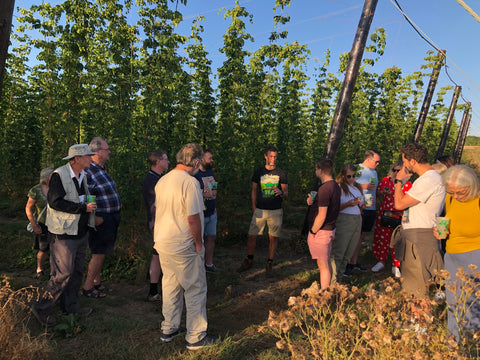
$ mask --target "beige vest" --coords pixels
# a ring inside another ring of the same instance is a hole
[[[68,235],[78,235],[78,225],[81,214],[74,214],[56,210],[47,205],[47,211],[46,224],[48,231],[54,234],[61,235],[65,234]],[[69,166],[68,164],[56,169],[55,172],[59,174],[63,186],[66,193],[64,199],[72,202],[79,203],[79,198],[77,190],[71,176]],[[88,226],[94,227],[94,213],[90,213],[88,222]],[[86,178],[85,176],[81,184],[84,188],[86,195],[89,195]]]

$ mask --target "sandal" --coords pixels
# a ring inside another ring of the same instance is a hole
[[[102,292],[103,292],[107,291],[107,287],[100,283],[101,284],[94,285],[94,288],[99,291]]]
[[[91,298],[102,298],[106,297],[106,294],[92,287],[92,288],[88,290],[82,289],[82,292],[84,296]]]

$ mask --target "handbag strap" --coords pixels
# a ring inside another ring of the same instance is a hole
[[[37,218],[37,224],[40,218],[41,218],[47,207],[46,205],[44,208],[40,213]]]

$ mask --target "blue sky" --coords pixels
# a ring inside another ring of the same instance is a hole
[[[445,70],[441,72],[437,86],[437,91],[442,86],[459,84],[462,88],[462,96],[459,100],[459,104],[471,101],[473,109],[469,135],[480,136],[480,72],[478,67],[480,23],[455,0],[397,0],[404,12],[438,47],[447,51],[447,60],[448,72],[454,83],[449,79]],[[364,0],[291,0],[291,6],[285,9],[292,19],[284,28],[289,31],[288,42],[297,41],[308,46],[311,52],[308,75],[313,76],[313,69],[316,61],[323,61],[327,48],[331,51],[332,63],[329,70],[334,73],[337,69],[339,55],[350,50],[364,4]],[[380,74],[386,67],[399,66],[406,75],[420,69],[428,50],[435,50],[414,31],[394,4],[393,0],[379,0],[370,32],[382,26],[387,32],[387,45],[385,53],[373,70]],[[178,8],[184,16],[184,21],[179,27],[179,33],[186,35],[190,34],[190,24],[199,14],[205,17],[203,38],[213,64],[213,71],[222,64],[224,59],[219,50],[222,46],[222,37],[229,24],[224,20],[225,8],[233,8],[235,0],[188,0],[186,6],[179,4]],[[245,7],[249,13],[253,15],[253,25],[247,24],[246,31],[254,37],[255,42],[248,45],[247,49],[254,50],[268,42],[268,38],[273,29],[273,15],[274,0],[240,0],[240,5]],[[480,0],[464,0],[476,13],[480,15]],[[41,0],[17,0],[16,6],[28,7],[34,3],[39,4]],[[445,104],[449,106],[453,93],[453,89],[445,96]],[[454,116],[458,124],[461,120],[462,112],[457,111]],[[424,82],[426,88],[429,79],[425,77]],[[60,2],[54,0],[50,3]]]

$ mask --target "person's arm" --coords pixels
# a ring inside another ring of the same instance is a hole
[[[314,234],[315,234],[320,230],[323,225],[326,218],[327,211],[328,207],[319,207],[318,209],[318,213],[315,219],[311,229],[310,231]]]
[[[354,198],[340,205],[340,211],[341,211],[349,207],[351,207],[356,206],[360,204],[360,200],[356,199],[358,198]]]
[[[251,195],[252,207],[252,211],[255,211],[256,209],[256,204],[257,190],[258,184],[256,182],[252,182],[252,190]]]
[[[202,229],[200,215],[199,213],[196,214],[187,216],[188,226],[189,226],[189,230],[194,240],[197,254],[198,253],[200,253],[202,249],[203,245],[202,236]]]
[[[406,193],[404,194],[402,190],[402,181],[411,177],[411,174],[407,174],[406,170],[404,165],[397,174],[396,179],[394,183],[394,205],[395,209],[399,210],[403,210],[415,205],[419,203],[420,201],[412,197]]]
[[[34,215],[34,209],[36,201],[32,198],[29,197],[25,208],[25,212],[28,219],[31,224],[35,234],[39,234],[43,233],[41,228],[38,224],[36,219]]]
[[[280,196],[278,197],[286,198],[288,195],[288,184],[282,184],[284,183],[280,184],[281,188],[281,189],[277,187],[273,188],[273,190],[275,194],[275,196]]]

